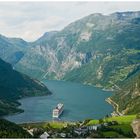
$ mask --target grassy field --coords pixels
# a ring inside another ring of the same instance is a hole
[[[103,135],[107,138],[116,138],[120,137],[121,138],[126,138],[122,135],[121,135],[118,133],[114,131],[110,131],[106,132],[103,132]]]
[[[103,122],[108,122],[115,121],[119,123],[115,125],[108,126],[108,131],[106,131],[102,130],[102,133],[105,138],[133,138],[136,136],[133,133],[132,126],[131,128],[131,123],[136,117],[136,115],[125,115],[127,116],[123,116],[111,117],[103,119]],[[91,125],[98,124],[99,122],[99,120],[90,120],[87,124],[87,125]]]
[[[69,125],[73,125],[77,123],[75,122],[76,123],[72,122],[64,122],[50,121],[51,122],[46,122],[34,123],[22,124],[22,126],[27,126],[25,125],[29,126],[30,125],[32,127],[45,127],[49,124],[52,128],[59,128],[57,129],[61,128],[60,129],[67,126],[69,123]],[[122,116],[110,117],[102,120],[105,122],[110,121],[116,121],[120,124],[127,124],[131,125],[130,124],[136,117],[136,115],[124,115],[126,116]],[[85,125],[90,125],[99,124],[99,120],[91,120]]]
[[[120,124],[130,124],[136,117],[136,115],[126,115],[124,116],[113,117],[106,119],[109,121],[116,121]]]
[[[74,125],[77,123],[71,122],[63,122],[59,121],[61,122],[55,121],[52,121],[48,122],[43,122],[33,123],[29,123],[25,124],[27,123],[23,124],[20,124],[20,126],[28,128],[26,127],[30,126],[30,128],[48,128],[48,126],[54,129],[61,129],[67,127],[67,125]]]
[[[122,116],[110,117],[102,120],[105,122],[108,121],[116,121],[120,124],[130,124],[136,117],[136,115],[124,115],[126,116]],[[86,124],[88,125],[92,125],[100,123],[99,122],[99,120],[91,120]]]
[[[74,125],[77,123],[75,122],[76,123],[72,122],[63,122],[51,121],[49,122],[45,122],[35,123],[21,124],[21,126],[28,126],[30,125],[32,127],[45,127],[49,124],[52,128],[59,128],[57,129],[61,128],[60,129],[67,126],[68,125]],[[117,124],[122,124],[123,127],[123,123],[125,127],[125,124],[129,124],[130,125],[132,121],[136,118],[136,115],[124,115],[126,116],[122,116],[110,117],[102,120],[105,122],[113,121],[117,121],[119,123]],[[85,125],[90,125],[99,124],[99,120],[91,120]]]
[[[111,128],[116,129],[120,129],[121,130],[126,134],[132,131],[132,127],[128,124],[118,124],[120,125],[108,126]]]
[[[68,126],[66,125],[69,123],[65,122],[52,122],[54,121],[47,123],[43,125],[44,128],[48,126],[48,123],[50,127],[56,129],[61,129]]]
[[[90,125],[99,124],[99,120],[91,120],[85,125]]]

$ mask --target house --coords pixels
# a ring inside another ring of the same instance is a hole
[[[88,126],[88,130],[91,130],[89,131],[93,130],[97,131],[98,127],[97,125],[91,125],[93,126]]]
[[[95,125],[87,126],[88,130],[90,131],[94,130],[97,131],[97,129],[101,127],[101,124],[99,124]]]
[[[33,136],[34,134],[33,133],[34,129],[29,129],[31,130],[27,130],[29,134]]]
[[[43,139],[47,139],[50,135],[46,132],[44,132],[41,136],[40,134],[40,138]]]
[[[60,133],[60,136],[63,138],[67,137],[66,136],[66,134],[64,133]]]
[[[33,129],[29,129],[28,131],[28,129],[23,127],[23,129],[27,131],[29,134],[33,136]]]
[[[87,127],[83,127],[79,128],[77,128],[73,131],[77,134],[80,135],[87,133],[88,129]]]
[[[108,125],[108,123],[103,123],[103,125],[107,127]]]
[[[74,132],[79,135],[81,135],[82,131],[81,133],[81,129],[75,129]]]

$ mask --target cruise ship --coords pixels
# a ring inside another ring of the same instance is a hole
[[[55,118],[60,118],[58,117],[62,114],[64,106],[62,103],[60,103],[55,107],[57,108],[53,109],[52,117]]]

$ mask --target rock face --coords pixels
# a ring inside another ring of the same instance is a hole
[[[140,119],[137,119],[133,121],[132,124],[133,131],[136,135],[136,138],[140,138]]]
[[[18,70],[35,78],[42,79],[60,79],[79,82],[83,83],[96,85],[101,86],[108,89],[115,89],[123,81],[140,65],[138,60],[140,59],[140,41],[139,37],[140,33],[140,22],[138,22],[140,17],[140,12],[124,12],[120,13],[116,13],[106,16],[99,14],[93,14],[86,17],[70,24],[61,31],[55,32],[46,33],[40,38],[36,41],[30,44],[31,45],[26,52],[20,61],[13,66]]]

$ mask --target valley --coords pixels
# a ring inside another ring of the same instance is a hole
[[[0,120],[4,124],[0,129],[0,135],[7,137],[10,135],[1,129],[7,125],[10,125],[14,127],[19,127],[21,135],[14,133],[15,137],[32,137],[39,138],[40,134],[48,130],[52,138],[61,138],[60,133],[64,133],[70,131],[70,135],[65,137],[88,138],[132,138],[136,137],[132,129],[131,125],[140,113],[140,30],[140,11],[129,12],[118,12],[107,15],[96,13],[90,15],[71,23],[60,31],[55,31],[47,32],[37,40],[32,42],[27,42],[20,38],[12,38],[0,35],[0,113],[0,117],[8,116],[10,121],[17,123],[23,123],[19,125],[13,124],[5,120]],[[62,122],[43,122],[46,120],[51,120],[50,114],[52,109],[60,100],[64,102],[68,111],[62,117]],[[33,129],[36,128],[42,131],[32,136],[27,133],[30,127]],[[75,134],[73,130],[83,131],[83,126],[87,131],[83,135]],[[97,131],[88,131],[91,126],[96,127],[95,125],[102,127]],[[47,107],[47,113],[42,107]],[[74,121],[74,124],[67,122],[68,121]],[[51,134],[56,131],[56,136]],[[36,105],[36,110],[32,109]],[[20,114],[13,115],[18,112]],[[111,112],[113,116],[109,116]],[[38,113],[42,114],[41,117]],[[35,121],[33,124],[30,122]],[[113,106],[115,110],[113,112]]]
[[[113,112],[113,107],[104,100],[113,94],[111,92],[103,91],[101,89],[91,86],[86,86],[78,83],[61,81],[51,81],[45,80],[44,83],[47,87],[52,93],[52,95],[39,97],[32,97],[19,100],[20,104],[21,104],[20,109],[24,110],[24,112],[19,114],[5,116],[5,119],[19,124],[24,123],[36,122],[51,121],[53,120],[52,113],[53,110],[55,106],[59,103],[63,103],[64,105],[64,110],[61,116],[60,117],[61,121],[67,121],[71,122],[78,121],[83,121],[88,118],[100,119],[107,115],[110,115],[111,112]]]
[[[134,75],[139,75],[140,65],[140,42],[139,37],[140,33],[139,27],[140,29],[139,22],[140,12],[117,12],[107,16],[100,14],[92,14],[74,22],[70,24],[60,31],[54,31],[45,33],[44,35],[37,40],[33,42],[26,42],[21,39],[16,38],[9,38],[2,36],[0,38],[1,51],[0,56],[2,59],[12,64],[15,69],[36,79],[41,80],[47,79],[48,80],[61,80],[75,82],[84,84],[89,85],[93,85],[101,88],[107,90],[116,91],[118,94],[111,99],[118,103],[118,97],[122,95],[120,92],[125,90],[125,83],[131,86],[131,80],[138,77]],[[120,111],[124,111],[124,114],[128,114],[126,110],[130,109],[125,105],[122,110],[120,106]],[[139,88],[138,80],[134,80],[135,84]],[[138,99],[134,101],[138,102],[139,94],[134,94]],[[133,88],[129,94],[133,94]],[[135,112],[140,112],[140,107],[139,109]],[[128,100],[126,99],[124,96],[124,100]]]

